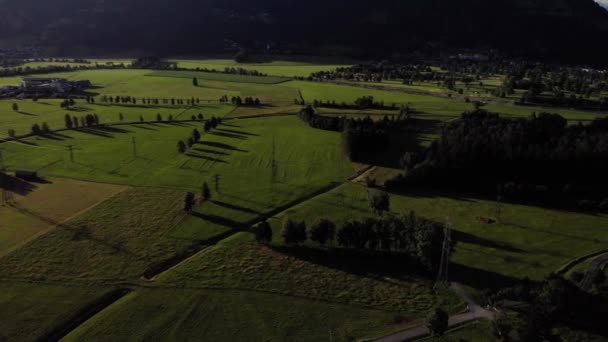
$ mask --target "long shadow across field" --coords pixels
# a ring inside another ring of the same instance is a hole
[[[23,196],[28,194],[35,190],[37,186],[33,184],[0,172],[0,188]]]
[[[250,152],[249,151],[238,148],[234,146],[223,143],[206,141],[202,141],[197,143],[198,144],[227,150],[241,152],[246,153]]]

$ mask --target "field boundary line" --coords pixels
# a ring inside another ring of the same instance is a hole
[[[36,239],[62,226],[76,218],[84,214],[98,206],[108,200],[129,189],[129,186],[122,185],[121,188],[116,191],[105,198],[98,201],[90,206],[79,211],[65,219],[56,224],[51,225],[37,233],[25,240],[10,248],[5,251],[0,253],[0,258],[10,254],[15,251],[26,245]],[[18,210],[17,206],[12,208]],[[96,183],[99,184],[109,184],[107,183]],[[109,185],[115,185],[114,183]]]
[[[588,260],[589,259],[594,258],[603,254],[608,253],[608,248],[600,250],[599,250],[595,252],[582,256],[579,257],[570,261],[564,265],[559,268],[556,272],[556,274],[561,275],[563,275],[579,264]]]

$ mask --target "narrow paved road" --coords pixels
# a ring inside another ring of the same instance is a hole
[[[478,305],[465,291],[460,284],[452,283],[450,286],[451,290],[457,294],[466,303],[469,310],[465,313],[454,315],[449,318],[449,327],[452,328],[468,322],[484,319],[492,320],[496,317],[494,311],[487,310]],[[424,326],[420,326],[375,340],[377,342],[399,342],[408,341],[421,338],[430,335],[429,329]]]
[[[593,286],[593,277],[607,265],[608,265],[608,252],[595,258],[591,263],[591,264],[586,272],[585,277],[580,287],[589,292]]]

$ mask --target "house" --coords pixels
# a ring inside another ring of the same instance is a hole
[[[61,96],[66,95],[73,91],[80,91],[92,86],[92,84],[89,80],[71,81],[61,78],[43,78],[27,77],[22,79],[21,84],[21,90],[28,95],[34,95],[38,96],[45,95],[54,95]]]

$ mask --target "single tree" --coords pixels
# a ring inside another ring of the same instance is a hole
[[[431,312],[427,318],[427,322],[426,323],[427,327],[433,336],[443,336],[448,328],[449,315],[442,309],[438,307],[432,312]]]
[[[16,137],[16,133],[14,129],[8,129],[8,135],[10,138],[14,138]]]
[[[335,236],[335,224],[331,221],[327,219],[317,219],[312,226],[310,230],[310,240],[317,242],[321,245],[325,245],[325,243],[329,241],[333,241]]]
[[[368,199],[370,207],[376,214],[382,216],[384,212],[388,212],[390,209],[390,198],[387,192],[373,189],[369,188],[368,191]]]
[[[254,227],[254,231],[256,238],[257,242],[263,244],[267,244],[271,242],[273,233],[272,229],[270,225],[267,221],[263,221]]]
[[[37,124],[33,124],[31,129],[31,133],[34,135],[40,135],[41,131],[41,129],[39,125]]]
[[[19,105],[17,103],[13,103],[12,106],[12,110],[16,112],[19,111]]]
[[[42,125],[41,130],[43,134],[48,134],[52,131],[51,130],[49,126],[45,121]]]
[[[188,192],[185,197],[184,202],[184,210],[189,213],[191,213],[193,209],[195,202],[195,197],[194,193]]]
[[[200,140],[201,136],[200,132],[195,128],[194,130],[193,128],[192,134],[192,138],[196,141],[194,142],[198,142]]]
[[[205,200],[210,200],[212,196],[211,193],[210,189],[207,182],[204,182],[202,189],[202,198]]]
[[[304,222],[297,223],[288,218],[283,221],[282,234],[283,240],[285,244],[290,245],[299,244],[305,242],[307,237],[306,230],[306,226]]]
[[[177,144],[178,152],[183,154],[184,152],[185,154],[187,147],[186,149],[186,145],[183,141],[179,140]]]
[[[64,119],[65,121],[65,126],[67,129],[71,129],[73,128],[73,124],[72,117],[68,114],[66,114]]]
[[[159,114],[161,113],[157,114],[157,121],[160,122],[163,120],[161,114]]]
[[[195,142],[193,138],[191,136],[189,139],[188,137],[187,144],[188,148],[192,148]]]
[[[123,113],[119,113],[119,121],[123,122],[122,121],[124,120],[124,116]]]
[[[199,85],[198,80],[195,76],[193,79],[193,86],[198,87]]]

